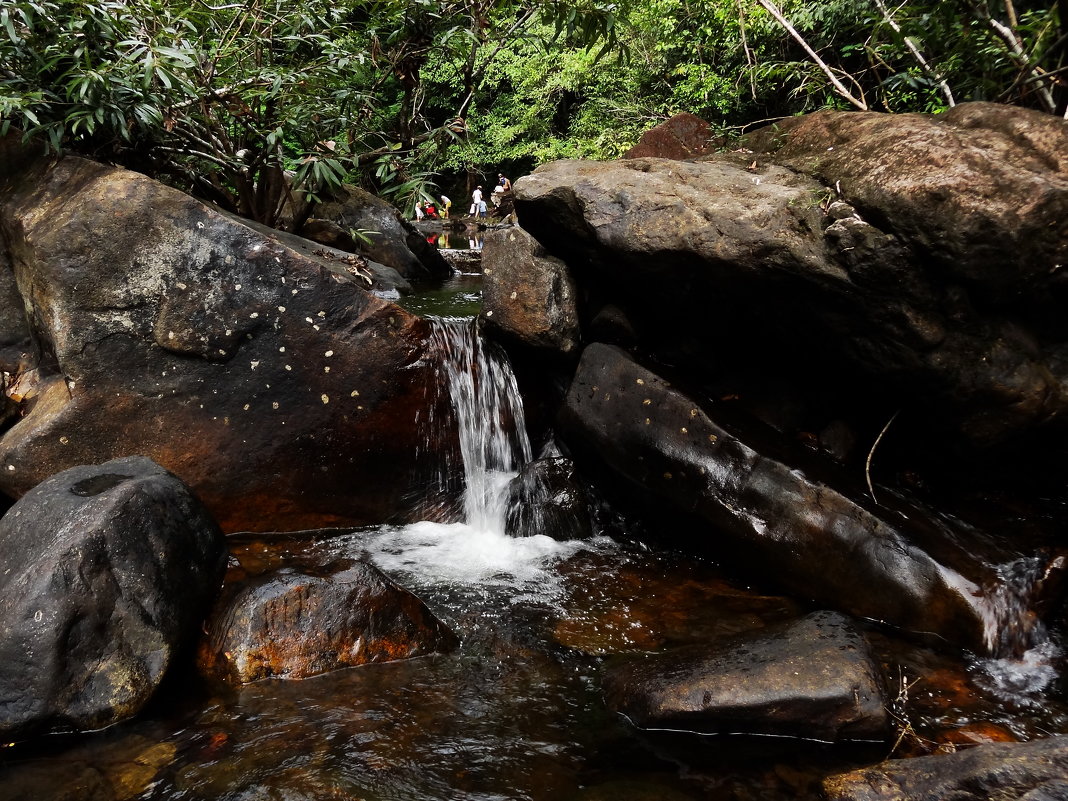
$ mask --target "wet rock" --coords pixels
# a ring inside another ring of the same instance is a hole
[[[304,678],[337,669],[374,662],[395,660],[449,650],[457,644],[456,636],[430,612],[418,598],[394,584],[369,563],[345,560],[315,570],[282,568],[235,586],[216,608],[199,651],[199,666],[204,673],[238,684],[271,677]]]
[[[625,153],[623,157],[627,159],[650,157],[673,159],[688,159],[703,155],[711,151],[713,137],[711,127],[707,122],[686,111],[673,116],[664,122],[646,131],[636,145]]]
[[[547,256],[544,248],[521,228],[512,227],[486,233],[482,259],[484,280],[482,317],[487,329],[531,348],[552,353],[570,354],[578,348],[579,334],[575,285],[566,265],[558,259]]]
[[[65,467],[136,453],[149,456],[191,485],[226,531],[296,529],[387,520],[403,514],[411,488],[415,455],[422,439],[413,422],[426,404],[425,387],[434,381],[425,353],[427,323],[364,290],[367,284],[339,262],[325,263],[264,235],[244,223],[139,174],[69,157],[53,162],[28,160],[21,172],[7,174],[0,198],[0,222],[29,315],[36,348],[26,377],[37,381],[34,396],[22,405],[23,418],[0,439],[0,490],[16,496]]]
[[[1050,801],[1068,798],[1068,737],[1060,736],[1025,743],[987,744],[949,754],[886,762],[876,766],[826,778],[823,787],[828,801],[919,801],[923,799],[958,799],[962,801],[996,799],[1027,799],[1031,801]]]
[[[560,541],[589,538],[593,534],[587,493],[575,471],[574,465],[570,459],[555,457],[535,460],[527,464],[509,484],[506,493],[507,502],[506,531],[512,537],[526,537],[541,534]]]
[[[921,528],[922,520],[896,519],[880,507],[882,517],[823,482],[771,456],[765,456],[717,424],[698,403],[612,346],[594,344],[585,349],[560,416],[561,431],[579,466],[618,486],[623,495],[641,494],[655,508],[696,518],[707,524],[702,544],[741,565],[757,565],[760,578],[860,617],[885,621],[915,633],[934,633],[945,640],[982,652],[998,649],[1001,632],[1029,624],[1027,614],[1017,620],[1015,606],[998,602],[994,596],[1001,583],[994,566],[979,558],[977,542],[963,545],[934,529]],[[913,539],[922,532],[925,548]]]
[[[725,386],[769,374],[784,376],[819,418],[812,431],[841,416],[856,430],[878,429],[896,408],[911,422],[895,433],[913,453],[932,450],[932,441],[970,452],[1025,442],[1036,430],[1058,429],[1068,407],[1068,326],[1059,312],[1068,282],[1068,171],[1062,158],[1068,139],[1063,122],[1042,114],[984,104],[963,104],[944,116],[824,113],[797,118],[751,142],[756,152],[716,153],[692,163],[645,158],[609,163],[569,161],[547,164],[516,182],[517,209],[524,228],[570,265],[582,293],[619,307],[633,324],[644,352]],[[880,422],[863,417],[878,397]]]
[[[78,466],[52,477],[24,496],[0,521],[0,550],[4,555],[4,570],[0,577],[0,733],[6,739],[18,739],[50,731],[95,729],[135,715],[154,693],[181,647],[193,637],[221,581],[226,554],[221,533],[202,505],[179,480],[146,458],[130,457],[91,467]]]
[[[343,241],[341,234],[347,234],[351,240],[356,252],[394,269],[407,279],[434,278],[446,277],[452,272],[435,247],[427,243],[424,236],[417,230],[390,204],[358,187],[345,185],[333,200],[320,203],[315,208],[315,221],[309,221],[311,238],[323,234],[326,222],[335,224],[330,236],[339,243]],[[348,231],[355,231],[362,235],[352,236]]]
[[[815,612],[790,625],[705,645],[689,646],[648,656],[623,658],[605,666],[604,691],[609,707],[625,715],[639,727],[712,732],[787,735],[830,741],[881,738],[888,735],[889,721],[881,679],[863,637],[846,617],[832,612]]]

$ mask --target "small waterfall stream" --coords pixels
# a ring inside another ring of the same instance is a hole
[[[430,344],[442,355],[442,367],[458,428],[464,475],[464,502],[465,522],[475,530],[504,533],[505,489],[507,484],[532,457],[521,401],[514,374],[504,354],[481,338],[474,321],[435,320]]]
[[[516,379],[505,354],[482,337],[473,319],[429,318],[433,325],[429,349],[440,357],[442,383],[427,391],[447,393],[448,420],[431,417],[422,422],[430,438],[455,427],[459,442],[460,465],[450,462],[437,467],[436,480],[448,496],[459,482],[462,487],[462,504],[439,503],[434,512],[444,509],[450,522],[420,522],[401,527],[387,527],[365,538],[362,545],[378,566],[405,582],[432,592],[437,588],[461,586],[481,595],[494,594],[497,603],[504,605],[534,599],[545,603],[557,596],[561,579],[549,568],[580,550],[604,547],[604,543],[559,542],[547,536],[513,538],[506,534],[507,485],[533,456]]]

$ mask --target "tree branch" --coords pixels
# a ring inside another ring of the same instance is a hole
[[[874,0],[887,23],[897,34],[901,36],[906,47],[925,73],[931,76],[937,81],[949,107],[954,107],[956,103],[951,90],[944,76],[931,66],[910,37],[904,34],[898,23],[894,20],[882,0]]]
[[[834,74],[832,70],[809,45],[771,0],[758,0],[759,4],[768,11],[783,28],[792,36],[827,77],[838,94],[859,110],[865,111],[869,110],[865,101],[853,95],[848,89]]]

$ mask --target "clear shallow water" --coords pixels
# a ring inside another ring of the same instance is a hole
[[[758,593],[734,582],[715,565],[686,555],[601,539],[589,543],[521,542],[482,533],[476,560],[462,524],[425,524],[357,530],[310,545],[296,540],[251,540],[234,546],[235,557],[258,569],[312,549],[328,556],[365,554],[418,594],[462,637],[462,646],[451,654],[355,668],[300,681],[268,680],[236,690],[177,685],[140,719],[74,740],[56,738],[6,751],[0,771],[0,799],[295,800],[346,799],[487,799],[816,799],[820,777],[886,757],[892,746],[835,748],[787,740],[640,733],[605,709],[600,698],[600,668],[612,654],[706,641],[793,618],[805,610],[789,598]],[[976,663],[932,651],[873,628],[868,635],[891,684],[902,674],[911,685],[902,712],[922,740],[934,744],[946,730],[981,723],[1027,737],[1068,730],[1068,712],[1052,693],[1040,706],[1012,703],[985,686]],[[901,754],[919,746],[911,739],[898,747]]]
[[[452,276],[439,287],[408,296],[399,298],[395,302],[409,311],[422,317],[457,318],[473,318],[481,311],[482,301],[482,274],[459,274]]]

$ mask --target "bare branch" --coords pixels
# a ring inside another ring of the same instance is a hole
[[[843,83],[837,78],[832,70],[808,44],[796,29],[783,15],[779,8],[769,0],[758,0],[759,4],[772,15],[775,19],[798,43],[805,51],[813,61],[826,75],[838,94],[859,110],[867,111],[868,107],[864,100],[853,95]]]
[[[906,47],[920,66],[923,71],[937,81],[949,107],[954,107],[956,103],[951,90],[944,76],[934,68],[930,64],[922,54],[912,39],[903,33],[899,25],[894,19],[882,0],[874,0],[887,23],[897,34],[901,36]]]

